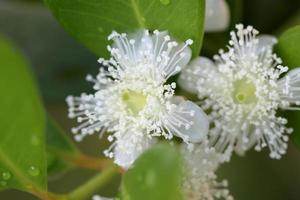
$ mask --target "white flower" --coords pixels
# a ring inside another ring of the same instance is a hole
[[[229,194],[229,190],[227,188],[228,184],[226,180],[219,182],[217,181],[217,177],[215,173],[221,161],[222,161],[220,155],[214,151],[214,149],[208,147],[208,144],[204,142],[203,144],[195,145],[193,149],[187,148],[187,145],[182,145],[181,150],[184,159],[183,182],[182,186],[183,190],[184,200],[211,200],[218,199],[233,200],[233,197]]]
[[[115,158],[115,162],[121,166],[128,168],[136,158],[140,154],[146,149],[150,147],[153,142],[152,136],[162,136],[167,139],[172,139],[174,135],[180,137],[186,142],[199,142],[207,135],[208,129],[208,120],[206,114],[195,104],[182,98],[174,96],[174,90],[177,85],[173,82],[169,84],[166,82],[168,78],[176,74],[189,62],[191,55],[191,51],[188,46],[192,44],[192,40],[187,40],[185,43],[179,44],[171,39],[167,32],[154,31],[151,35],[147,29],[130,36],[114,32],[109,36],[109,40],[113,40],[113,45],[107,47],[112,57],[108,60],[101,58],[97,61],[103,66],[95,79],[88,75],[87,80],[93,82],[96,92],[93,94],[83,94],[79,97],[68,97],[67,102],[69,105],[69,117],[77,119],[80,125],[72,129],[76,139],[80,141],[84,137],[98,131],[101,135],[105,132],[109,132],[108,140],[113,143],[109,149],[104,153],[108,156]]]
[[[205,31],[207,32],[222,31],[226,29],[228,27],[230,19],[230,15],[229,8],[226,1],[224,0],[206,0],[205,25]]]
[[[286,153],[288,137],[287,134],[291,133],[291,129],[286,128],[287,121],[285,118],[277,116],[277,112],[278,108],[285,109],[300,109],[293,106],[300,104],[300,73],[299,68],[293,70],[288,73],[282,78],[280,78],[282,74],[288,71],[288,68],[281,65],[281,60],[276,55],[272,53],[272,47],[277,42],[276,38],[265,35],[257,37],[258,31],[249,26],[245,28],[241,25],[237,25],[237,32],[232,32],[227,53],[220,49],[220,55],[215,56],[215,63],[208,59],[201,57],[193,61],[189,67],[181,74],[180,83],[182,87],[191,92],[197,92],[199,97],[203,99],[202,106],[210,112],[209,116],[214,125],[209,133],[211,142],[219,151],[224,152],[227,156],[234,149],[239,153],[243,153],[250,148],[255,145],[255,149],[259,151],[264,147],[268,146],[270,150],[270,157],[279,159],[282,154]]]

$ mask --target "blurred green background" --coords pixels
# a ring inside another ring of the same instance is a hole
[[[85,81],[86,73],[94,74],[98,71],[97,58],[68,35],[53,17],[41,0],[0,0],[0,33],[4,34],[16,44],[28,58],[32,65],[47,109],[65,130],[67,134],[71,135],[69,130],[73,123],[67,117],[67,107],[65,103],[65,97],[70,94],[79,94],[83,91],[87,92],[91,90],[90,84]],[[267,152],[259,153],[250,151],[245,157],[234,156],[232,161],[222,166],[219,172],[220,176],[229,180],[231,192],[237,200],[300,200],[300,151],[291,143],[287,154],[279,161],[269,159]],[[231,8],[232,22],[231,27],[237,22],[252,25],[263,33],[268,33],[277,35],[287,28],[300,23],[300,0],[227,0]],[[50,191],[58,192],[66,192],[77,186],[96,172],[85,170],[73,170],[58,177],[51,177],[49,181]],[[210,33],[205,35],[202,54],[209,56],[217,52],[218,48],[223,48],[228,40],[228,31],[220,33]],[[83,143],[78,144],[80,149],[88,154],[99,156],[106,145],[100,143],[96,136],[87,138]],[[0,200],[32,200],[36,198],[24,193],[16,191],[5,191],[0,193]],[[116,178],[111,184],[99,191],[102,195],[113,196],[118,186],[119,178]]]

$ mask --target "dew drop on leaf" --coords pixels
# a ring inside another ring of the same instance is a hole
[[[163,5],[167,5],[170,4],[170,0],[160,0],[160,1]]]
[[[8,180],[12,177],[11,173],[9,172],[3,172],[1,176],[3,180],[7,181]]]
[[[31,166],[28,170],[29,175],[32,176],[38,176],[40,174],[40,170],[36,167],[35,166]]]
[[[151,187],[155,186],[156,180],[156,175],[154,171],[152,170],[150,170],[146,173],[145,178],[145,184],[147,187]]]
[[[31,144],[35,146],[38,146],[40,143],[40,141],[36,135],[33,135],[30,140]]]
[[[98,27],[98,31],[101,33],[105,32],[104,31],[102,27]]]

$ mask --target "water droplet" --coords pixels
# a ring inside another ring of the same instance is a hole
[[[145,178],[145,182],[146,186],[151,187],[155,186],[156,180],[156,175],[154,171],[152,170],[150,170],[146,173]]]
[[[170,4],[170,0],[160,0],[160,1],[163,5],[167,5]]]
[[[12,175],[8,172],[3,172],[2,175],[2,179],[7,181],[8,180],[10,179]]]
[[[38,137],[36,135],[32,135],[30,141],[31,144],[35,146],[36,146],[40,145],[40,141]]]
[[[5,187],[7,184],[7,182],[5,181],[0,181],[0,185],[3,187]]]
[[[36,167],[35,166],[31,166],[28,170],[29,175],[32,176],[38,176],[40,174],[40,170]]]
[[[101,33],[105,32],[104,31],[102,27],[98,27],[98,31]]]

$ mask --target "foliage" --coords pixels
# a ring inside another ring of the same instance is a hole
[[[73,1],[63,0],[44,0],[56,17],[64,27],[68,31],[82,43],[92,51],[98,55],[107,56],[107,37],[113,30],[129,33],[143,28],[164,30],[168,30],[174,37],[180,40],[193,39],[194,43],[192,47],[194,56],[199,54],[202,41],[204,22],[204,0],[193,0],[189,1],[181,0],[145,0],[141,1],[133,0],[126,0],[122,1],[114,0],[109,1],[105,0]]]

